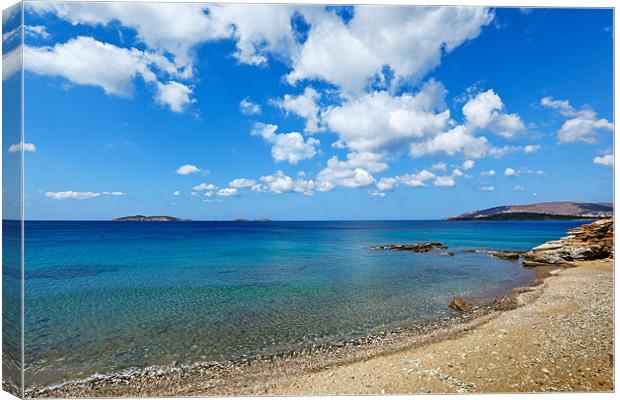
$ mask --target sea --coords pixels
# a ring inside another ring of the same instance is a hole
[[[488,256],[464,251],[474,249],[525,250],[564,235],[566,230],[585,223],[582,221],[363,221],[263,222],[187,222],[25,221],[25,309],[24,326],[26,387],[41,387],[101,374],[111,374],[128,369],[209,361],[219,362],[369,335],[377,330],[451,315],[448,305],[454,295],[481,301],[534,281],[534,272],[517,262],[492,258]],[[371,250],[370,245],[435,241],[444,243],[449,249],[423,253]],[[446,251],[454,252],[454,257],[440,254]]]

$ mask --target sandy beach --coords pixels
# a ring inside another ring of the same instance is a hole
[[[366,343],[353,343],[325,351],[243,364],[209,365],[156,369],[71,383],[26,394],[30,396],[63,397],[132,396],[269,395],[388,394],[479,392],[613,391],[613,262],[608,260],[575,263],[570,267],[553,267],[539,270],[546,278],[537,285],[519,289],[491,305],[427,327],[425,332],[400,332],[388,333]]]
[[[502,313],[488,322],[456,338],[375,358],[298,377],[287,385],[269,390],[270,394],[392,394],[472,392],[608,391],[613,391],[613,272],[612,261],[581,262],[576,268],[554,269],[542,285],[519,295],[519,300],[524,306]]]

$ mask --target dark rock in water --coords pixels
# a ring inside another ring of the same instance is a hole
[[[462,298],[458,297],[454,297],[449,305],[449,307],[455,310],[463,312],[468,310],[471,308],[471,304],[466,301]]]
[[[402,244],[394,244],[378,246],[373,246],[369,249],[380,250],[395,250],[404,251],[423,252],[427,252],[433,249],[447,249],[448,247],[439,242],[422,242],[424,243]]]
[[[456,254],[453,252],[442,252],[438,255],[445,256],[453,256]]]
[[[507,260],[511,260],[515,261],[519,259],[525,252],[511,251],[496,250],[478,249],[473,250],[465,250],[465,252],[474,253],[486,254],[493,258],[498,258]]]
[[[525,260],[523,264],[526,267],[551,264],[565,264],[576,261],[587,261],[610,258],[613,258],[613,218],[610,218],[583,225],[566,232],[570,235],[558,240],[550,241],[534,248],[530,251],[524,254]]]

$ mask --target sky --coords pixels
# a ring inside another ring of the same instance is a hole
[[[613,15],[610,9],[540,9],[452,7],[253,5],[153,3],[24,3],[24,143],[4,143],[4,157],[25,155],[25,219],[108,219],[131,214],[166,215],[203,220],[267,217],[276,220],[437,219],[492,206],[550,201],[611,201],[613,193]],[[19,33],[4,23],[3,85],[19,81]]]

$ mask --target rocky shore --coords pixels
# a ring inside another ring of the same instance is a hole
[[[569,231],[570,236],[538,247],[524,255],[527,265],[535,256],[538,278],[533,286],[518,288],[486,305],[454,304],[454,313],[447,317],[382,327],[366,337],[345,339],[338,342],[299,348],[287,352],[246,358],[226,363],[211,362],[130,370],[108,376],[97,376],[52,387],[29,389],[25,397],[107,397],[164,396],[255,395],[366,394],[444,393],[459,392],[604,391],[613,391],[613,261],[613,222],[603,220]],[[404,248],[399,245],[376,246],[382,250],[428,251],[445,247],[440,243],[428,242]],[[576,268],[560,268],[568,263]],[[581,261],[594,257],[597,261]]]
[[[525,259],[524,266],[552,265],[557,264],[569,264],[580,261],[589,261],[613,258],[613,218],[601,220],[572,229],[567,232],[569,235],[558,240],[547,242],[534,248],[523,255]]]

